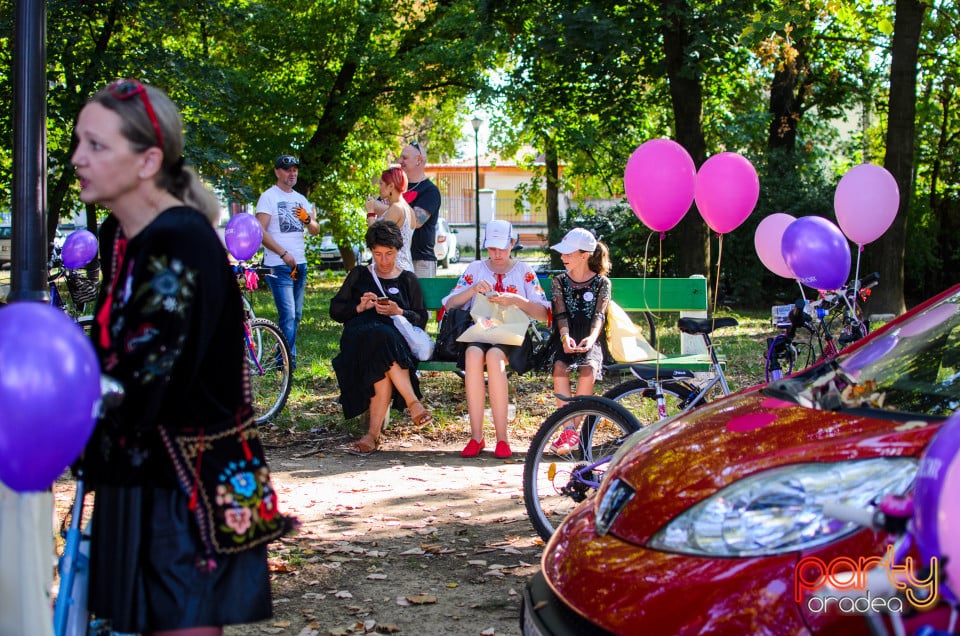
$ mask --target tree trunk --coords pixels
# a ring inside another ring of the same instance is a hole
[[[897,0],[892,46],[888,122],[884,167],[895,177],[899,188],[900,205],[893,223],[886,233],[863,251],[865,266],[860,271],[876,271],[880,273],[880,284],[873,290],[868,313],[901,313],[905,310],[904,291],[904,256],[906,236],[906,225],[913,188],[913,165],[915,142],[916,84],[919,40],[925,4],[917,0]]]
[[[706,147],[701,123],[702,99],[702,89],[699,70],[687,55],[686,49],[692,38],[691,31],[687,18],[690,14],[690,8],[684,0],[665,2],[661,4],[665,60],[673,110],[676,139],[688,152],[698,168],[706,160]],[[676,255],[679,276],[704,275],[708,277],[708,288],[712,288],[710,268],[709,234],[708,230],[693,205],[674,230],[681,246]]]
[[[544,139],[545,143],[544,148],[546,187],[545,197],[548,244],[554,244],[560,240],[559,189],[559,164],[555,142],[553,135],[546,135]],[[550,249],[550,268],[555,270],[564,269],[559,253]]]

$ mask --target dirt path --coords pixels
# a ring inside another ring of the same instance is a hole
[[[289,439],[281,444],[265,435],[274,478],[284,508],[301,519],[300,533],[272,546],[280,552],[273,560],[275,618],[263,623],[227,629],[229,635],[288,634],[299,636],[376,633],[489,635],[519,633],[519,601],[525,581],[538,569],[542,545],[526,518],[522,497],[522,449],[509,461],[496,460],[488,450],[480,458],[464,459],[459,456],[460,445],[447,445],[414,438],[392,439],[388,433],[383,450],[363,459],[338,451],[326,440]]]

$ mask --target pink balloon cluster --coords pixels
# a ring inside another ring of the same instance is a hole
[[[692,159],[681,145],[669,139],[654,139],[643,143],[632,153],[625,168],[624,183],[628,201],[639,220],[654,231],[664,232],[676,226],[687,212],[694,200],[702,217],[709,227],[719,234],[728,233],[740,225],[752,213],[759,196],[759,178],[751,163],[739,154],[726,152],[712,156],[703,164],[698,172]]]

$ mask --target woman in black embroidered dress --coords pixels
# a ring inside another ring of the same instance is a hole
[[[347,276],[341,288],[331,301],[330,314],[333,319],[344,324],[339,353],[332,361],[341,392],[340,401],[346,419],[356,417],[369,410],[368,433],[344,449],[351,454],[365,456],[377,450],[382,426],[392,400],[395,409],[402,410],[406,405],[415,424],[424,425],[432,421],[432,415],[419,400],[421,396],[415,371],[419,362],[389,316],[402,314],[414,325],[423,328],[428,320],[421,289],[415,274],[397,266],[397,253],[404,245],[400,229],[391,221],[376,221],[367,229],[366,243],[373,253],[373,264],[369,267],[358,265]]]
[[[567,397],[571,394],[570,369],[574,366],[578,367],[577,395],[592,395],[595,382],[601,378],[603,366],[603,340],[606,312],[611,296],[611,282],[606,276],[610,269],[608,248],[584,228],[574,228],[556,245],[551,247],[560,253],[566,271],[553,278],[551,293],[554,324],[550,343],[553,362],[554,394]],[[559,454],[567,454],[579,445],[579,436],[575,427],[567,427],[552,444],[552,449]],[[563,406],[563,402],[557,399],[557,407]]]
[[[124,403],[100,421],[81,462],[87,481],[96,491],[93,514],[89,608],[101,618],[110,619],[115,632],[161,632],[208,636],[222,634],[222,625],[258,621],[272,616],[265,543],[231,555],[218,555],[211,569],[209,546],[202,544],[187,496],[177,482],[174,466],[159,437],[161,425],[175,432],[182,426],[200,427],[233,420],[246,409],[242,339],[242,310],[239,290],[212,222],[219,216],[219,203],[191,169],[184,167],[182,124],[177,108],[162,91],[133,80],[120,80],[100,91],[80,110],[75,129],[78,145],[73,157],[84,203],[101,205],[112,212],[100,229],[104,284],[97,305],[93,338],[104,372],[124,384]],[[260,502],[265,517],[275,517],[275,499]]]

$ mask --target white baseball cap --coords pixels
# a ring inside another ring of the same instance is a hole
[[[486,248],[508,249],[510,246],[510,242],[514,239],[512,223],[505,220],[494,220],[487,223],[485,227],[485,235],[483,247]]]
[[[596,250],[598,242],[594,236],[589,230],[582,228],[574,228],[565,235],[561,242],[550,248],[562,254],[568,254],[580,250],[591,254]]]

